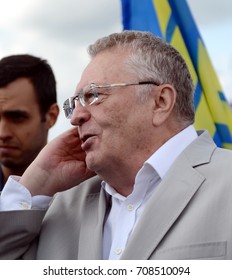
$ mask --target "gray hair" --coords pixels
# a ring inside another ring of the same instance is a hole
[[[141,80],[150,80],[154,81],[158,84],[169,84],[173,86],[177,93],[176,103],[174,108],[177,115],[185,124],[192,124],[194,121],[194,105],[193,101],[194,89],[193,82],[187,66],[184,60],[178,51],[162,39],[148,32],[134,31],[124,31],[119,33],[115,33],[97,40],[94,44],[90,45],[88,49],[88,52],[92,59],[98,53],[111,48],[119,47],[131,51],[126,62],[129,71],[133,73]]]

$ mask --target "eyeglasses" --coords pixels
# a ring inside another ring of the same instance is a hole
[[[93,83],[83,88],[76,96],[68,98],[63,104],[63,108],[66,118],[70,119],[74,110],[76,106],[76,102],[79,101],[82,106],[84,107],[88,105],[91,105],[95,103],[100,100],[100,96],[104,95],[108,95],[112,94],[111,92],[107,92],[101,93],[96,90],[98,89],[102,89],[116,87],[121,87],[135,85],[139,85],[152,84],[158,86],[157,82],[151,81],[143,81],[145,82],[129,83],[121,83],[111,84],[101,85],[97,85]]]

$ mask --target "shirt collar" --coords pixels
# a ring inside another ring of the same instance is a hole
[[[177,158],[184,150],[185,148],[197,138],[197,133],[192,124],[171,138],[159,148],[156,152],[152,154],[150,158],[145,162],[154,168],[160,177],[162,179],[168,170]]]

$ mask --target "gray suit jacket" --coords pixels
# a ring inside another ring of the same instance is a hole
[[[148,202],[121,258],[123,259],[232,259],[232,152],[217,148],[206,131],[182,152],[163,179]],[[72,189],[56,195],[47,213],[43,211],[32,210],[5,212],[0,213],[0,259],[7,259],[24,258],[49,259],[101,259],[102,253],[102,230],[105,216],[110,206],[110,200],[101,188],[99,177],[95,177]]]

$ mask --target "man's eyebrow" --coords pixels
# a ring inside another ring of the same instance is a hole
[[[12,110],[10,111],[6,111],[2,114],[6,117],[25,117],[25,118],[29,117],[29,112],[21,110]]]

